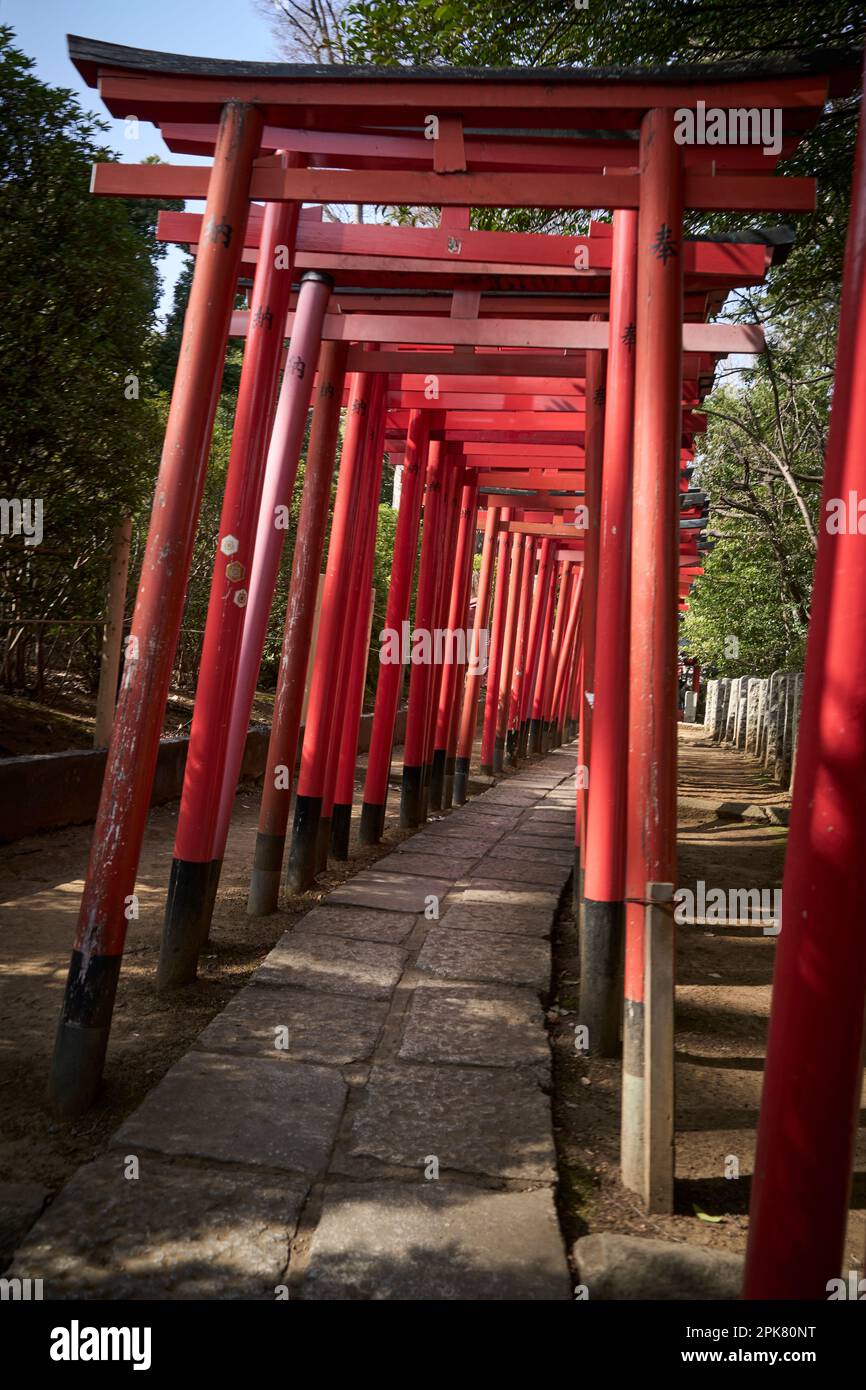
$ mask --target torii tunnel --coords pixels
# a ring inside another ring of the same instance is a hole
[[[682,69],[370,69],[203,60],[70,38],[71,59],[113,116],[153,121],[173,152],[209,156],[209,164],[97,164],[91,189],[99,196],[206,200],[204,214],[161,213],[158,236],[195,249],[195,266],[135,609],[52,1069],[51,1102],[64,1116],[90,1106],[100,1082],[179,628],[227,343],[243,339],[243,360],[157,977],[164,989],[192,981],[208,933],[283,548],[285,514],[303,455],[304,477],[248,910],[273,913],[283,877],[295,892],[311,888],[331,856],[346,859],[353,816],[365,845],[382,837],[404,660],[377,660],[372,738],[360,805],[353,785],[369,649],[370,591],[384,453],[403,468],[385,627],[400,645],[410,620],[430,652],[410,665],[399,819],[408,828],[466,799],[477,734],[482,774],[574,740],[576,765],[574,889],[581,929],[580,1019],[595,1053],[623,1057],[623,1183],[638,1189],[647,1068],[644,1005],[646,909],[676,883],[677,625],[706,548],[707,498],[690,482],[702,405],[721,357],[762,352],[760,329],[714,320],[731,289],[761,285],[786,236],[752,227],[816,208],[815,180],[777,172],[833,96],[857,81],[849,59]],[[821,535],[750,1227],[745,1295],[752,1298],[819,1298],[841,1264],[861,1079],[866,969],[866,892],[856,866],[866,811],[866,559],[858,536]],[[825,495],[843,497],[866,484],[866,171],[860,134]],[[680,145],[674,112],[697,106],[781,110],[784,139],[776,155],[756,145]],[[471,230],[470,208],[572,209],[593,212],[586,237]],[[351,203],[433,209],[437,226],[351,225],[323,221],[323,208]],[[739,232],[686,240],[685,212],[741,214]],[[309,660],[323,561],[325,572],[313,661]]]

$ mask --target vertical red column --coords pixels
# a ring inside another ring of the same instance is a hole
[[[523,583],[523,576],[529,552],[526,542],[532,538],[515,533],[512,537],[506,619],[503,641],[503,650],[498,682],[493,762],[493,774],[503,772],[511,688],[514,674],[518,619]]]
[[[488,507],[487,511],[470,654],[464,690],[456,751],[453,790],[453,800],[458,805],[464,804],[467,798],[467,787],[477,723],[478,694],[483,667],[486,663],[486,650],[485,645],[493,565],[499,515],[498,508]]]
[[[359,732],[369,654],[372,580],[379,511],[386,420],[385,401],[386,376],[380,373],[376,376],[363,489],[362,505],[365,513],[366,535],[360,536],[357,577],[352,614],[353,623],[346,625],[352,641],[346,647],[344,673],[340,682],[346,689],[346,705],[337,763],[332,805],[330,805],[330,788],[326,789],[323,823],[330,817],[330,845],[334,858],[343,861],[348,860]]]
[[[126,932],[127,914],[131,906],[199,510],[213,420],[214,383],[222,369],[247,219],[250,178],[262,131],[262,114],[250,105],[230,103],[223,110],[218,131],[200,243],[186,315],[150,525],[82,901],[49,1080],[49,1098],[55,1112],[69,1117],[80,1113],[92,1103],[102,1075]]]
[[[866,821],[866,541],[856,525],[834,534],[823,525],[818,542],[783,893],[782,929],[777,942],[768,1046],[752,1190],[744,1294],[748,1299],[827,1300],[828,1282],[843,1270],[844,1245],[863,1072],[862,1047],[866,975],[866,881],[862,872],[863,828]],[[866,491],[866,172],[866,133],[861,115],[843,279],[836,373],[823,488],[822,517],[827,518],[833,499],[862,499]]]
[[[593,350],[586,355],[585,407],[585,504],[587,512],[587,526],[584,539],[583,636],[578,719],[578,766],[589,768],[594,694],[594,657],[596,641],[600,499],[603,453],[606,368],[605,353]],[[583,903],[588,789],[582,776],[577,782],[575,869],[572,880],[580,933],[583,927]]]
[[[210,811],[212,831],[207,856],[207,897],[195,896],[196,876],[188,871],[195,840],[188,846],[187,835],[192,832],[201,768],[188,760],[184,788],[190,810],[181,809],[176,840],[176,869],[170,885],[157,976],[159,989],[176,989],[195,978],[199,953],[208,933],[244,752],[249,721],[285,535],[285,526],[306,426],[316,360],[320,346],[323,320],[331,289],[330,278],[317,271],[306,271],[302,280],[266,463],[248,586],[232,594],[232,604],[245,610],[229,714],[214,752],[219,776],[219,797],[215,815]],[[213,773],[208,771],[207,784],[213,786]]]
[[[213,844],[233,695],[235,689],[269,435],[271,429],[293,273],[294,246],[299,207],[295,202],[266,205],[251,304],[202,651],[166,906],[166,935],[185,948],[183,967],[175,979],[160,982],[185,983],[194,976],[199,947],[207,935],[221,868],[221,858],[213,859]]]
[[[400,499],[385,623],[387,660],[380,660],[372,729],[360,823],[360,840],[365,846],[380,842],[384,823],[396,716],[403,671],[402,650],[406,643],[411,591],[420,525],[420,507],[427,467],[430,412],[417,410],[410,413],[401,483]]]
[[[442,539],[443,503],[443,484],[445,465],[445,445],[437,440],[430,444],[424,507],[422,545],[415,608],[411,666],[401,791],[400,824],[404,828],[417,826],[422,818],[423,770],[427,700],[432,668],[432,632],[435,609],[437,566]]]
[[[542,711],[542,751],[546,752],[550,746],[552,738],[553,715],[553,691],[570,600],[571,586],[571,565],[567,560],[560,561],[558,598],[545,677]]]
[[[650,110],[642,121],[640,147],[641,186],[637,259],[637,327],[633,472],[627,831],[623,1117],[631,1136],[623,1148],[635,1153],[642,1144],[643,1121],[644,985],[644,905],[648,883],[676,883],[676,759],[679,503],[683,296],[682,208],[683,188],[681,148],[674,141],[672,111]]]
[[[303,494],[294,551],[285,625],[247,909],[249,915],[266,915],[277,910],[279,890],[312,635],[342,405],[348,344],[331,342],[323,345],[319,360],[314,415],[305,465]]]
[[[502,512],[502,528],[498,536],[495,587],[482,734],[480,768],[482,776],[492,776],[493,770],[500,673],[502,663],[503,647],[510,581],[510,562],[511,536],[508,528],[512,515],[512,509],[504,508]]]
[[[609,340],[598,558],[598,618],[605,637],[595,646],[591,789],[587,808],[583,935],[586,975],[581,984],[581,1020],[589,1029],[589,1048],[600,1055],[615,1055],[619,1046],[621,962],[623,958],[626,838],[625,799],[628,750],[628,704],[631,502],[636,326],[638,213],[618,209],[614,214]],[[643,1058],[629,1057],[629,1065],[643,1067]]]
[[[459,521],[447,624],[449,643],[466,644],[466,617],[474,551],[477,504],[477,474],[463,471],[462,476],[470,480],[461,482]],[[460,686],[460,676],[465,662],[459,659],[452,646],[452,656],[443,669],[438,706],[435,739],[431,769],[430,808],[439,810],[443,808],[446,780],[450,774],[453,795],[453,759],[449,770],[449,734],[454,723],[453,714]]]
[[[372,372],[353,374],[330,538],[315,661],[311,679],[286,883],[291,891],[303,892],[313,884],[317,870],[317,847],[324,797],[329,745],[334,725],[342,632],[350,589],[352,553],[366,446],[366,431],[374,380]]]
[[[557,738],[558,745],[563,741],[568,711],[568,702],[574,666],[576,662],[583,580],[583,567],[575,563],[572,567],[574,572],[570,594],[568,614],[553,693],[552,705],[555,715]]]
[[[542,752],[542,724],[543,697],[552,636],[553,617],[556,604],[557,578],[554,547],[551,546],[542,613],[538,648],[528,712],[529,716],[528,750],[531,756]]]
[[[525,756],[528,750],[531,710],[542,640],[543,622],[545,616],[553,558],[553,542],[545,537],[541,542],[538,565],[532,596],[525,665],[521,682],[520,703],[520,755]]]
[[[529,621],[537,561],[538,546],[534,537],[526,535],[525,539],[522,575],[515,644],[514,666],[509,697],[508,719],[506,737],[506,752],[512,766],[517,763],[520,743],[522,697],[528,646]]]
[[[464,470],[460,462],[460,446],[452,443],[447,446],[446,461],[445,515],[443,519],[444,542],[438,563],[434,627],[434,657],[428,693],[425,729],[421,809],[421,822],[427,819],[433,793],[433,765],[440,699],[446,663],[453,654],[447,630],[452,586],[457,573],[455,566]],[[444,766],[439,767],[435,792],[437,810],[441,804]]]

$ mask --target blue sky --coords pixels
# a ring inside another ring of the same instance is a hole
[[[108,121],[111,130],[105,139],[126,162],[138,162],[153,153],[170,162],[206,162],[190,156],[171,156],[155,128],[142,122],[136,142],[125,137],[124,122],[108,117],[95,90],[86,86],[68,58],[66,40],[68,33],[136,47],[197,55],[267,61],[280,58],[267,18],[253,0],[99,0],[0,0],[0,21],[16,30],[16,46],[36,61],[36,73],[43,81],[73,89],[84,107]],[[181,252],[171,250],[163,263],[163,310],[170,306],[172,288],[183,260]]]

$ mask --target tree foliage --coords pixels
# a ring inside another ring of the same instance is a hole
[[[0,28],[0,197],[2,278],[7,290],[0,335],[2,496],[43,500],[45,537],[41,545],[25,548],[20,537],[0,541],[0,610],[5,618],[98,618],[102,609],[109,539],[122,512],[141,510],[152,489],[164,407],[149,378],[149,356],[159,288],[154,205],[93,198],[89,191],[91,163],[113,157],[100,141],[105,125],[81,109],[71,92],[37,80],[31,60],[15,48],[11,28]],[[22,651],[36,629],[6,626],[2,638]]]

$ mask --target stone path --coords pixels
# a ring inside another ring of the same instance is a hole
[[[574,752],[560,749],[446,817],[430,823],[386,857],[335,890],[279,941],[254,976],[118,1130],[109,1152],[77,1171],[24,1241],[7,1276],[43,1278],[45,1297],[357,1300],[412,1299],[569,1299],[572,1291],[553,1198],[556,1170],[550,1108],[551,1063],[541,1003],[550,984],[550,930],[572,864]]]

